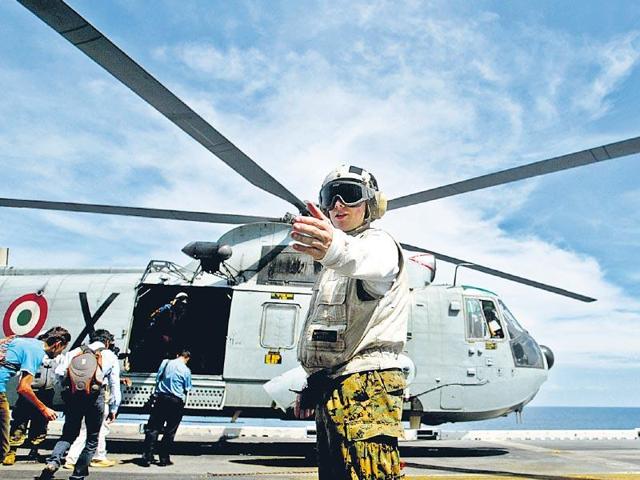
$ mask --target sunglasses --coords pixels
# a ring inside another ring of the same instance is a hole
[[[351,207],[355,206],[366,200],[373,198],[373,190],[357,182],[339,181],[341,182],[333,182],[326,185],[320,190],[320,207],[326,210],[330,210],[334,208],[335,204],[338,199],[345,205]]]

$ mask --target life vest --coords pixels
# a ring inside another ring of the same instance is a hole
[[[315,283],[308,313],[298,346],[298,360],[309,374],[326,369],[332,377],[363,371],[397,368],[397,355],[402,352],[406,339],[410,302],[408,283],[401,246],[397,244],[399,271],[391,287],[382,297],[376,298],[365,290],[363,281],[338,274],[335,270],[324,268]],[[366,237],[372,230],[365,230],[356,237]]]

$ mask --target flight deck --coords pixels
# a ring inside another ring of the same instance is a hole
[[[410,439],[400,443],[406,479],[462,479],[485,478],[554,480],[573,479],[640,479],[640,429],[614,430],[507,430],[444,431],[426,428],[407,432]],[[124,478],[134,480],[146,478],[205,479],[317,479],[317,470],[314,459],[314,430],[311,422],[267,422],[261,425],[235,422],[203,423],[190,421],[180,427],[172,466],[144,468],[138,465],[142,444],[141,424],[133,416],[114,423],[109,443],[109,458],[120,462],[112,468],[92,468],[90,478],[97,480]],[[0,466],[0,479],[34,478],[43,465],[25,462],[26,450],[19,450],[18,464],[10,467]],[[41,453],[48,453],[61,426],[61,422],[53,422],[50,437]],[[55,478],[66,479],[71,474],[70,470],[61,469]]]

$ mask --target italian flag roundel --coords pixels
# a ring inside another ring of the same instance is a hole
[[[3,321],[3,328],[5,336],[16,335],[31,337],[35,337],[40,331],[45,323],[48,311],[48,307],[47,302],[44,296],[32,293],[21,296],[12,302],[5,313]]]

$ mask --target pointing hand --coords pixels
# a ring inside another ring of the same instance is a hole
[[[316,260],[320,260],[324,257],[332,242],[333,236],[333,227],[330,221],[313,202],[306,201],[307,208],[312,216],[297,216],[292,227],[291,237],[297,242],[292,245],[293,249],[300,252],[308,254]]]

